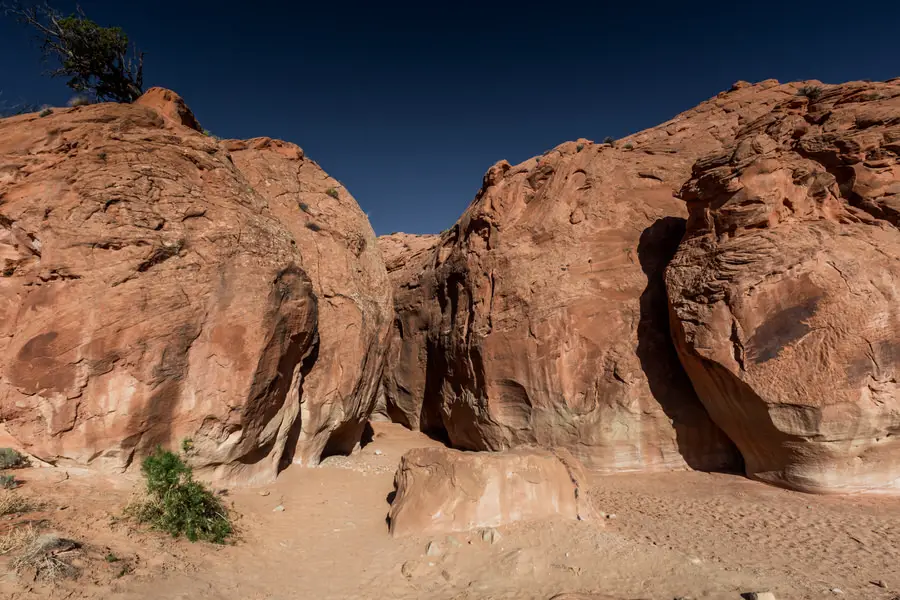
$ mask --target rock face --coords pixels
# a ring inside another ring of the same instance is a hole
[[[179,125],[202,132],[202,128],[192,112],[183,99],[173,91],[159,87],[153,87],[146,91],[134,104],[151,108],[169,124]]]
[[[465,531],[483,527],[494,527],[519,521],[543,519],[557,515],[571,519],[588,519],[593,517],[586,495],[582,489],[586,481],[581,465],[567,452],[523,448],[499,453],[472,453],[442,448],[417,448],[406,453],[402,458],[395,478],[396,494],[389,514],[391,534],[397,537],[405,535]]]
[[[441,238],[436,235],[414,235],[398,233],[378,238],[378,245],[382,253],[392,286],[395,313],[394,324],[385,369],[384,383],[385,413],[393,421],[415,430],[432,430],[441,428],[441,422],[435,406],[424,404],[427,364],[426,340],[428,330],[430,302],[432,298],[427,297],[420,285],[419,276],[429,265],[432,257],[432,251]]]
[[[295,462],[315,465],[323,455],[349,453],[358,444],[368,417],[372,411],[383,368],[393,314],[391,288],[374,233],[367,218],[351,195],[337,181],[330,177],[296,145],[266,138],[245,141],[231,140],[223,142],[234,162],[253,187],[265,198],[272,213],[288,230],[305,259],[304,268],[311,279],[319,310],[317,367],[305,378],[301,410],[302,427]]]
[[[663,271],[683,232],[682,203],[672,195],[689,166],[687,160],[581,142],[566,143],[547,154],[514,167],[503,161],[491,168],[477,197],[451,232],[444,236],[422,286],[432,298],[426,402],[435,402],[452,445],[473,450],[499,450],[525,444],[568,448],[590,468],[601,470],[658,470],[691,466],[704,469],[727,468],[735,457],[731,444],[710,420],[681,369],[669,337]]]
[[[900,79],[885,83],[855,83],[824,87],[820,95],[784,97],[764,115],[743,127],[734,143],[698,162],[682,193],[690,213],[686,236],[666,274],[671,303],[674,335],[682,362],[711,417],[740,448],[749,476],[780,485],[815,492],[900,489],[900,372],[900,261]]]
[[[364,355],[386,335],[389,305],[385,271],[377,255],[364,249],[375,244],[371,230],[355,221],[362,213],[342,191],[338,193],[344,214],[333,219],[323,214],[320,246],[300,235],[307,218],[299,207],[292,216],[256,188],[275,181],[258,182],[235,165],[226,148],[174,119],[184,111],[161,102],[158,91],[149,106],[110,104],[56,110],[49,116],[25,115],[0,121],[0,419],[25,450],[43,461],[122,470],[159,444],[176,449],[184,438],[192,439],[191,462],[207,477],[234,482],[269,481],[297,452],[312,463],[331,439],[342,449],[365,418],[381,368],[381,354]],[[357,344],[348,336],[346,354],[334,359],[332,331],[339,327],[356,330]],[[252,164],[265,143],[249,142],[236,162]],[[328,178],[307,160],[295,156],[316,185]],[[334,308],[343,303],[361,306],[358,319]],[[323,362],[324,354],[331,360],[347,359],[340,376],[333,373],[341,367]],[[331,279],[354,269],[354,275],[340,285]],[[334,239],[355,240],[342,250]]]
[[[406,356],[425,356],[426,375],[401,373],[393,378],[408,391],[403,413],[433,415],[454,447],[478,450],[499,450],[523,444],[568,448],[590,468],[604,470],[654,470],[690,467],[705,469],[733,468],[740,460],[733,446],[709,418],[680,366],[669,336],[663,272],[683,233],[685,208],[675,194],[687,177],[697,155],[720,148],[739,128],[786,94],[772,81],[724,94],[658,127],[620,141],[616,147],[582,140],[565,144],[515,167],[501,161],[486,173],[481,191],[455,226],[423,260],[407,269],[420,269],[417,280],[404,271],[402,289],[395,284],[395,304],[416,306],[417,331],[422,329],[427,306],[427,336],[403,337]]]

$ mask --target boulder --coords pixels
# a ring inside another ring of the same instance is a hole
[[[344,450],[370,408],[381,367],[381,353],[367,354],[383,340],[388,323],[357,329],[362,342],[348,345],[344,369],[357,377],[351,383],[330,374],[341,367],[324,361],[333,328],[358,326],[354,320],[334,315],[345,291],[353,297],[347,303],[371,304],[389,316],[389,289],[380,256],[370,251],[365,262],[354,262],[362,244],[374,244],[374,235],[357,239],[345,216],[322,215],[322,228],[357,241],[342,250],[328,241],[313,249],[295,234],[307,219],[299,208],[293,217],[281,213],[235,164],[225,147],[187,127],[173,122],[165,107],[140,102],[57,109],[50,116],[24,115],[0,121],[0,411],[7,431],[25,451],[43,461],[119,471],[134,466],[157,445],[178,449],[188,437],[189,459],[202,476],[234,483],[269,481],[291,460],[299,443],[302,454],[324,449],[337,435]],[[359,293],[327,284],[326,270],[372,270],[354,275],[353,284],[372,286]],[[334,383],[333,397],[320,391],[323,380]],[[347,196],[344,209],[362,214]],[[308,167],[310,176],[325,180],[325,174]]]
[[[695,163],[692,177],[680,192],[690,213],[686,234],[666,274],[674,337],[679,355],[708,413],[739,447],[749,477],[808,492],[897,491],[900,486],[900,397],[898,386],[900,358],[900,143],[900,82],[878,83],[855,82],[787,96],[741,130],[733,143]]]
[[[152,87],[133,103],[136,105],[151,108],[168,124],[173,127],[185,127],[200,132],[204,132],[193,113],[182,98],[176,92],[160,87]]]
[[[235,164],[251,186],[267,199],[269,209],[291,234],[299,251],[307,259],[304,264],[319,302],[317,365],[304,380],[304,394],[301,403],[301,425],[295,462],[315,466],[323,456],[349,453],[357,446],[368,418],[373,409],[384,366],[393,315],[391,288],[374,233],[367,218],[349,192],[336,180],[329,176],[296,145],[267,138],[244,140],[226,140],[222,142]]]
[[[543,519],[555,516],[584,520],[593,516],[585,490],[585,476],[579,463],[568,452],[521,448],[500,453],[481,452],[473,453],[438,447],[411,449],[402,457],[395,478],[396,494],[389,513],[390,531],[396,537],[414,534],[427,534],[463,531],[487,527],[494,527],[519,521]]]
[[[426,337],[428,333],[430,298],[423,294],[419,281],[419,275],[430,263],[433,250],[441,238],[436,235],[415,235],[397,233],[377,238],[392,286],[395,315],[384,375],[384,412],[392,421],[400,423],[413,430],[433,431],[441,428],[441,421],[435,405],[424,404],[427,366]]]

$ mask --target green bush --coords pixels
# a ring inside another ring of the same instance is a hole
[[[28,466],[28,459],[17,451],[11,448],[0,448],[0,470],[7,469],[20,468]]]
[[[817,86],[804,86],[798,90],[797,95],[802,96],[814,101],[820,97],[822,93],[822,88]]]
[[[0,474],[0,489],[14,489],[18,486],[18,482],[15,477],[15,476],[7,474]]]
[[[326,190],[326,194],[335,199],[339,199],[339,194],[336,188],[328,188],[330,189]]]
[[[604,138],[603,143],[615,146],[616,141],[613,137],[609,136],[608,136]]]
[[[140,522],[148,524],[153,528],[168,533],[174,537],[184,535],[191,541],[203,540],[221,544],[225,542],[234,532],[227,509],[215,495],[201,483],[193,480],[191,468],[176,454],[158,447],[153,454],[144,459],[142,469],[146,482],[147,499],[129,508],[129,513]]]

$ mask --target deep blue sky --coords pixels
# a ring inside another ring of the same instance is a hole
[[[81,0],[87,15],[104,25],[121,25],[146,53],[145,84],[167,86],[183,95],[204,126],[220,137],[272,136],[295,142],[353,193],[379,234],[400,230],[417,233],[437,232],[450,226],[473,198],[485,170],[500,158],[516,163],[569,139],[619,137],[659,123],[728,87],[737,79],[820,79],[831,84],[852,79],[900,77],[900,2],[810,2],[750,3],[617,2],[615,8],[603,8],[604,2],[372,2],[368,3],[204,0],[163,1]],[[62,105],[71,96],[63,81],[42,78],[39,53],[29,32],[7,18],[0,21],[0,100]],[[57,0],[55,6],[68,10],[74,4]]]

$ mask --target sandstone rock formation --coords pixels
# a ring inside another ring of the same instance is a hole
[[[251,186],[267,199],[270,211],[288,230],[305,260],[304,266],[319,302],[319,343],[316,366],[305,379],[302,401],[300,443],[293,461],[316,465],[323,454],[349,453],[359,441],[368,417],[372,411],[383,368],[393,314],[391,288],[374,233],[366,216],[346,189],[329,176],[296,145],[266,138],[245,141],[227,140],[222,143]]]
[[[733,467],[739,459],[732,445],[709,419],[680,366],[668,335],[668,318],[662,272],[683,234],[685,208],[675,196],[698,155],[720,148],[741,127],[789,92],[769,82],[724,94],[664,124],[611,145],[572,141],[514,167],[503,161],[488,170],[481,190],[454,228],[443,234],[437,247],[405,265],[394,282],[403,356],[418,358],[391,372],[386,388],[395,387],[404,422],[417,426],[407,415],[432,415],[424,425],[444,429],[453,446],[469,449],[498,450],[524,444],[568,447],[591,468],[613,470]],[[408,334],[427,328],[427,335]]]
[[[429,263],[433,249],[440,239],[438,235],[414,235],[398,233],[378,238],[378,245],[382,253],[392,286],[395,315],[393,329],[385,367],[384,386],[385,413],[393,421],[415,430],[432,430],[441,428],[441,422],[435,406],[424,404],[427,364],[426,340],[428,329],[430,303],[433,299],[420,287],[419,276]]]
[[[159,87],[152,87],[133,103],[151,108],[170,125],[180,125],[199,132],[203,130],[193,113],[181,97],[173,91]]]
[[[184,103],[171,92],[157,90],[134,105],[106,104],[56,110],[45,118],[29,114],[0,121],[0,420],[26,451],[47,462],[125,470],[157,444],[175,448],[186,438],[192,439],[191,461],[206,476],[238,482],[270,480],[296,450],[310,463],[333,441],[334,449],[346,449],[370,409],[383,357],[377,350],[388,329],[389,304],[386,274],[374,247],[374,237],[357,205],[340,189],[336,200],[318,191],[330,180],[296,148],[274,142],[249,141],[234,160],[223,145],[192,130]],[[296,168],[288,182],[279,182],[281,163],[259,180],[254,165],[282,151]],[[306,225],[308,217],[289,194],[316,194],[318,232]],[[281,185],[285,196],[275,200],[269,192]],[[295,202],[293,215],[278,202]]]
[[[814,141],[805,131],[812,127],[825,136],[839,123],[886,130],[880,149],[874,147],[865,171],[854,165],[851,178],[843,140],[832,138],[804,151],[821,163],[833,162],[843,170],[839,186],[852,179],[866,191],[857,193],[870,212],[894,219],[893,115],[889,100],[896,83],[846,86],[847,98],[819,99],[820,110],[787,121],[775,117],[786,103],[798,111],[800,89],[822,87],[817,81],[784,84],[771,79],[754,85],[744,82],[661,125],[611,144],[597,145],[585,140],[566,143],[543,155],[516,166],[498,162],[485,176],[483,187],[454,228],[444,233],[435,247],[403,250],[414,259],[403,262],[394,277],[400,355],[408,358],[389,371],[384,386],[396,420],[424,429],[440,429],[455,447],[494,451],[523,444],[568,448],[593,469],[608,470],[736,467],[742,462],[731,442],[712,422],[681,367],[667,331],[669,318],[663,272],[683,233],[685,209],[677,195],[697,159],[737,146],[738,163],[757,150],[756,132],[779,127],[778,139]],[[696,186],[702,189],[729,159],[699,162]],[[683,267],[699,269],[703,276],[716,278],[715,271],[686,256]],[[872,439],[888,440],[891,425],[877,427]],[[691,278],[681,286],[703,285],[702,276]],[[836,159],[827,144],[837,144],[842,157]],[[730,433],[725,417],[714,419]],[[709,386],[693,381],[709,397]],[[867,198],[881,198],[876,206]]]
[[[897,385],[900,356],[900,133],[900,79],[884,83],[851,83],[786,95],[765,114],[743,126],[734,143],[698,162],[682,193],[690,213],[687,234],[666,274],[675,338],[681,359],[711,417],[740,448],[750,477],[798,489],[816,492],[900,489],[900,393]]]
[[[519,521],[543,519],[557,515],[565,518],[587,520],[593,516],[587,497],[583,490],[585,478],[582,468],[568,452],[522,448],[500,453],[474,453],[442,448],[415,448],[402,457],[395,479],[396,493],[389,515],[391,533],[396,537],[413,534],[466,531],[483,527],[494,527]]]

